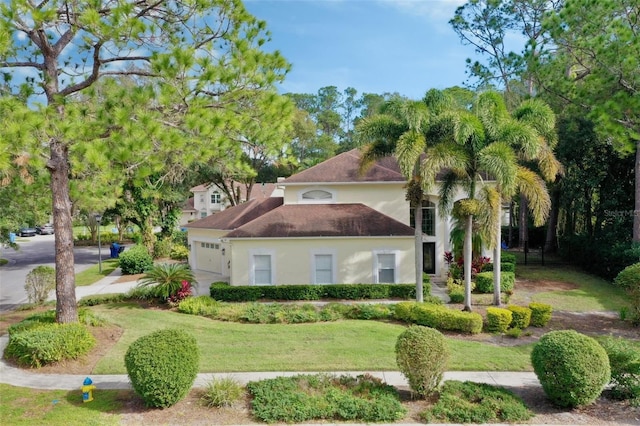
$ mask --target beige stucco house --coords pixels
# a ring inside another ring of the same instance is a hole
[[[415,251],[411,209],[405,197],[405,179],[400,172],[396,160],[390,157],[380,160],[363,174],[358,173],[360,152],[352,149],[277,183],[279,191],[266,198],[254,198],[240,205],[227,208],[186,225],[190,250],[189,262],[192,268],[220,274],[221,280],[228,280],[231,285],[259,285],[323,283],[415,283],[414,255]],[[441,277],[447,273],[442,254],[449,249],[450,221],[439,214],[436,195],[428,195],[423,207],[423,271]]]

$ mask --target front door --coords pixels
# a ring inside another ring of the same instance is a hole
[[[435,251],[436,242],[428,242],[423,244],[423,269],[424,273],[431,274],[436,274]]]

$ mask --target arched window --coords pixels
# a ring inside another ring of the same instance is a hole
[[[435,236],[436,208],[436,204],[428,200],[423,200],[422,205],[422,232],[429,236]],[[413,227],[415,226],[415,222],[414,213],[415,211],[413,207],[411,207],[410,216],[410,226]]]
[[[301,203],[319,203],[326,204],[335,202],[335,195],[334,191],[326,189],[315,188],[311,189],[301,190],[298,194],[300,204]]]
[[[302,194],[302,199],[311,200],[325,200],[330,199],[332,198],[332,194],[327,191],[321,190],[309,190],[311,191],[307,191]]]

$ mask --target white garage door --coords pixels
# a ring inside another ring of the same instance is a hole
[[[197,242],[196,245],[196,268],[205,271],[217,273],[221,273],[221,252],[219,243]]]

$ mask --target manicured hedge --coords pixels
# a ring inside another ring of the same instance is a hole
[[[337,299],[355,300],[364,299],[415,298],[415,284],[345,284],[323,285],[287,285],[265,286],[234,286],[221,282],[215,282],[210,287],[210,296],[219,301],[235,302],[256,301],[261,299],[282,300],[304,300]],[[431,286],[424,282],[423,293],[425,298],[429,296]]]
[[[511,253],[501,252],[501,263],[510,263],[515,264],[516,262],[516,255]]]
[[[551,318],[552,314],[552,306],[547,304],[535,302],[531,302],[528,307],[531,311],[531,318],[530,325],[536,327],[544,327],[548,323]]]
[[[501,262],[501,268],[500,270],[504,272],[515,272],[515,263],[505,262]],[[493,271],[494,269],[494,264],[492,263],[488,263],[483,266],[482,271],[485,272]]]
[[[532,312],[530,308],[526,307],[513,305],[510,305],[506,308],[512,312],[512,320],[510,326],[512,328],[518,328],[522,330],[526,328],[530,325]]]
[[[442,305],[428,303],[408,302],[405,302],[396,304],[395,313],[396,319],[429,327],[442,331],[444,330],[457,331],[473,334],[479,334],[482,330],[483,320],[481,315],[477,313],[467,312],[450,309]]]
[[[495,307],[487,307],[487,331],[494,333],[503,333],[507,331],[509,327],[512,322],[513,315],[511,310]]]
[[[482,272],[476,275],[475,281],[476,283],[476,291],[480,293],[493,293],[493,271],[489,272]],[[515,283],[515,274],[512,272],[501,272],[501,292],[505,293],[509,293],[513,291]]]

